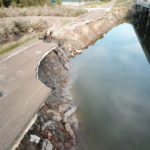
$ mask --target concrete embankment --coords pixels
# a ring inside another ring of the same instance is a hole
[[[106,13],[105,16],[96,18],[96,19],[81,20],[75,23],[71,24],[59,29],[50,29],[47,33],[44,38],[47,42],[55,42],[58,46],[48,53],[40,62],[38,68],[38,78],[47,86],[52,90],[51,94],[43,105],[39,111],[37,115],[37,120],[25,136],[17,149],[20,150],[30,149],[37,150],[50,150],[54,149],[58,150],[77,149],[78,142],[76,138],[78,129],[78,121],[75,113],[76,107],[73,101],[70,91],[71,84],[69,78],[69,71],[70,67],[68,62],[70,56],[74,55],[80,52],[79,49],[83,49],[100,37],[106,32],[121,22],[127,17],[129,13],[129,9],[123,8],[125,9],[115,9],[111,11]]]
[[[113,27],[117,25],[118,23],[122,21],[127,17],[129,13],[129,9],[125,8],[118,8],[104,14],[104,16],[102,16],[98,17],[93,20],[91,18],[84,20],[79,21],[75,23],[64,26],[65,27],[52,31],[54,30],[49,29],[48,34],[52,33],[51,36],[59,40],[64,40],[66,45],[67,49],[71,51],[75,49],[82,49],[88,46],[89,45],[101,36],[108,31]]]

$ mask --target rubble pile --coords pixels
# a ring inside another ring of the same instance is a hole
[[[25,136],[24,138],[17,149],[18,150],[28,150],[26,149],[33,150],[69,150],[75,148],[76,144],[75,132],[78,128],[78,122],[75,116],[76,107],[73,103],[73,101],[70,93],[69,68],[68,62],[68,58],[64,51],[65,51],[61,43],[58,43],[58,47],[57,47],[47,55],[45,57],[40,63],[38,70],[38,76],[41,81],[42,82],[51,89],[51,93],[50,95],[45,102],[38,112],[36,121],[32,127]]]

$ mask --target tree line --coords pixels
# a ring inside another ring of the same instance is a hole
[[[41,6],[46,4],[50,5],[52,1],[53,2],[56,2],[57,4],[61,4],[61,0],[0,0],[0,7],[4,7],[15,6],[21,7],[34,6]],[[96,1],[94,0],[79,0],[82,1]],[[99,0],[102,1],[107,2],[112,0]]]
[[[0,7],[4,7],[15,6],[21,7],[32,6],[39,6],[47,4],[50,4],[50,1],[48,0],[0,0]]]

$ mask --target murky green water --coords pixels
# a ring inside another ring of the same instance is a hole
[[[147,60],[140,44],[133,28],[131,24],[124,23],[114,28],[104,36],[104,38],[99,40],[80,55],[71,60],[73,66],[72,73],[73,87],[72,91],[79,107],[78,111],[81,121],[80,126],[82,135],[81,136],[82,150],[150,150],[150,65]]]

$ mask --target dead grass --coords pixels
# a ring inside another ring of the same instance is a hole
[[[48,26],[47,22],[41,21],[37,22],[36,24],[32,24],[28,22],[23,21],[19,20],[21,21],[13,21],[12,23],[6,24],[1,24],[0,29],[0,46],[2,46],[7,43],[15,41],[17,41],[25,35],[28,34],[32,34],[34,31],[34,33],[41,32],[47,28],[48,28]]]
[[[87,12],[84,10],[78,9],[74,9],[68,8],[60,5],[48,6],[46,5],[42,7],[28,7],[24,8],[14,7],[4,8],[0,8],[0,18],[9,17],[27,16],[60,16],[71,17],[75,17],[83,14]]]
[[[136,2],[133,0],[117,0],[116,5],[115,3],[115,7],[128,7],[134,4]]]
[[[110,2],[110,0],[105,0],[107,1],[103,1],[91,2],[84,5],[82,7],[90,8],[97,7],[100,5]]]
[[[33,39],[37,37],[45,31],[48,27],[48,26],[47,22],[42,21],[42,20],[38,22],[35,24],[30,24],[29,22],[25,22],[20,20],[21,21],[15,21],[8,24],[1,24],[0,27],[0,55],[13,49],[27,42],[28,41]]]
[[[9,21],[4,23],[0,23],[0,54],[1,54],[10,50],[14,48],[31,39],[33,39],[31,37],[32,35],[37,33],[42,32],[46,29],[54,24],[54,23],[49,24],[49,23],[41,19],[37,23],[33,23],[25,21],[19,20],[21,21]],[[61,6],[55,5],[57,6],[49,7],[51,6],[36,7],[20,8],[16,7],[4,8],[0,8],[0,16],[1,18],[8,17],[29,16],[75,16],[73,17],[78,16],[86,12],[87,11],[85,11],[78,9],[71,9]],[[29,37],[25,39],[24,38],[25,36]],[[64,25],[67,22],[63,22]]]
[[[1,55],[6,52],[10,51],[15,48],[33,39],[39,36],[37,35],[39,34],[36,34],[32,35],[23,37],[17,41],[14,41],[4,45],[1,47],[0,48],[0,55]]]

